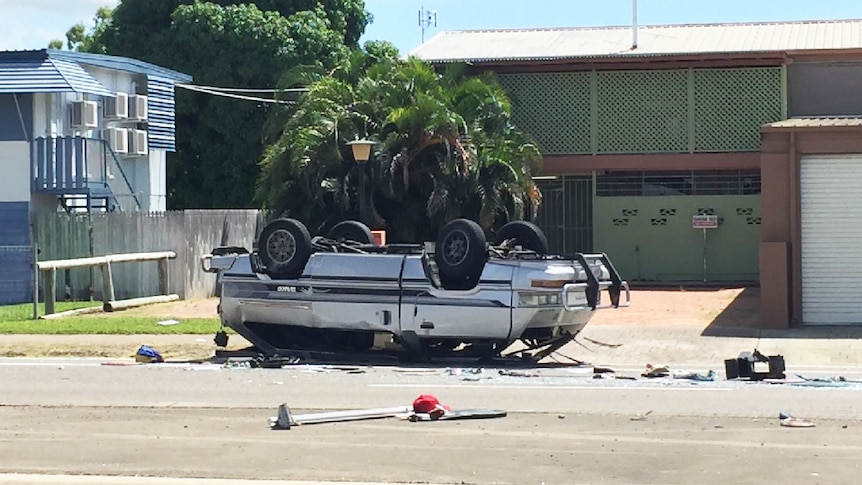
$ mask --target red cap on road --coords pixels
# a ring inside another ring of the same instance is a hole
[[[416,413],[446,412],[452,409],[448,406],[442,405],[436,397],[432,395],[421,395],[415,399],[413,403],[413,411]]]

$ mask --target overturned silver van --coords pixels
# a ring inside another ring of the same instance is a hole
[[[521,341],[520,351],[539,360],[572,340],[585,326],[597,309],[629,306],[630,291],[605,254],[576,254],[568,257],[548,254],[546,237],[536,225],[522,221],[509,223],[497,232],[495,243],[489,245],[481,228],[473,221],[457,218],[444,226],[435,242],[422,245],[375,245],[369,228],[353,220],[336,225],[326,236],[311,237],[302,222],[283,218],[269,223],[259,236],[257,250],[250,252],[243,248],[216,248],[201,259],[204,270],[216,273],[221,288],[219,314],[223,326],[231,328],[266,355],[285,354],[294,349],[333,352],[393,351],[420,358],[460,355],[483,358],[498,356],[515,342]],[[226,345],[226,336],[221,331],[216,343]]]

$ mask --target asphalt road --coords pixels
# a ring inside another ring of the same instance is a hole
[[[452,484],[705,483],[858,483],[862,420],[862,385],[817,388],[723,381],[698,383],[667,379],[644,381],[593,379],[589,370],[572,368],[510,371],[519,375],[501,375],[497,369],[424,369],[297,366],[280,369],[225,368],[213,365],[175,365],[107,366],[102,361],[70,360],[0,359],[0,483],[145,483],[124,476],[242,479]],[[510,413],[503,419],[416,423],[395,419],[299,426],[287,431],[270,431],[266,421],[283,401],[295,412],[372,408],[408,405],[421,393],[430,393],[454,408],[500,408]],[[815,421],[815,428],[795,429],[779,426],[777,415],[782,410]],[[106,480],[73,475],[109,475]]]

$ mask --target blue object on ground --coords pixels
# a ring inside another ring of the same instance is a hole
[[[160,353],[153,348],[147,345],[142,345],[138,350],[135,355],[136,361],[141,362],[151,363],[160,362],[164,362],[164,360]]]

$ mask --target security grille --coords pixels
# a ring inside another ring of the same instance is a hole
[[[498,75],[499,82],[508,92],[513,105],[513,122],[521,129],[527,132],[535,138],[543,152],[548,154],[585,153],[590,151],[590,91],[589,72],[569,72],[567,73],[547,73]]]
[[[761,177],[759,170],[714,170],[712,171],[631,171],[607,172],[597,175],[596,184],[596,196],[655,196],[678,195],[753,195],[761,193]]]
[[[769,68],[699,69],[694,71],[694,91],[695,95],[694,126],[695,137],[693,149],[697,152],[746,151],[757,151],[760,147],[760,126],[783,119],[781,79],[781,68]]]
[[[592,176],[566,176],[564,180],[564,188],[566,209],[565,224],[564,254],[569,254],[577,252],[592,252],[593,230],[592,212],[593,182]]]
[[[592,176],[561,176],[551,180],[537,180],[536,183],[544,196],[535,222],[545,233],[552,251],[562,254],[569,254],[577,252],[592,252],[593,227],[592,214]]]
[[[542,201],[538,211],[537,216],[534,222],[542,229],[545,234],[549,244],[550,249],[554,252],[563,253],[565,233],[565,222],[564,218],[565,210],[565,197],[562,177],[558,177],[548,180],[536,180],[535,182],[542,194]]]
[[[687,76],[684,70],[610,71],[597,73],[597,153],[658,152],[680,152],[688,150],[687,135]]]

